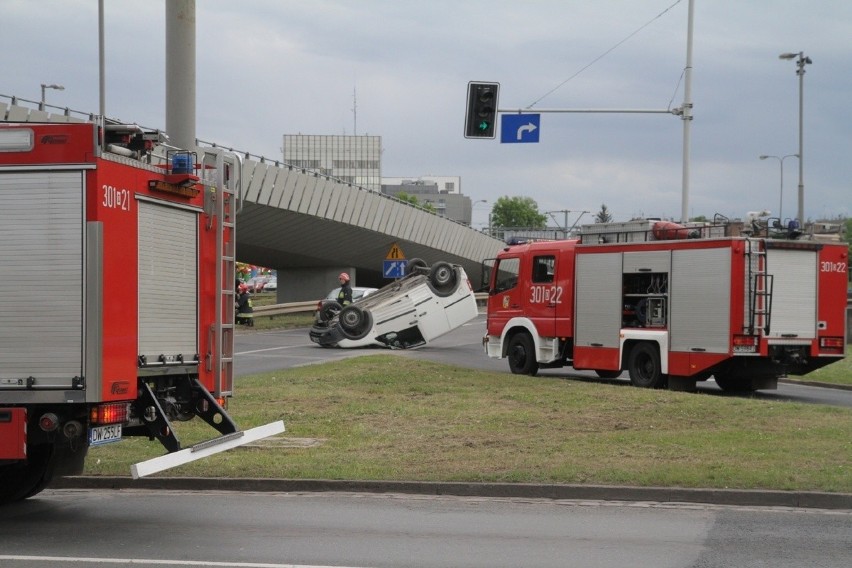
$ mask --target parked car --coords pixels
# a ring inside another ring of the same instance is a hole
[[[309,332],[311,340],[321,346],[348,348],[374,345],[400,349],[419,347],[475,318],[478,310],[472,286],[463,268],[446,262],[437,262],[429,268],[421,259],[412,259],[409,263],[404,277],[341,309],[335,314],[315,324]]]
[[[271,277],[264,285],[262,289],[265,291],[277,291],[277,277]]]
[[[344,308],[337,302],[338,295],[340,291],[340,287],[336,287],[329,292],[327,296],[318,302],[315,314],[315,323],[321,325],[325,324]],[[379,288],[365,287],[352,287],[352,293],[353,303],[376,292]]]

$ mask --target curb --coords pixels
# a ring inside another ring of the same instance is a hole
[[[612,501],[638,501],[668,503],[687,503],[724,505],[852,510],[852,494],[840,493],[764,490],[706,489],[583,485],[516,484],[508,483],[426,482],[404,481],[357,481],[312,479],[302,480],[248,478],[150,478],[135,480],[129,477],[85,476],[75,476],[56,479],[50,487],[56,489],[136,489],[186,491],[303,492],[389,493],[436,496],[485,497]]]

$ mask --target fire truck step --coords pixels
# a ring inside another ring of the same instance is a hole
[[[204,442],[192,447],[138,463],[131,466],[131,476],[135,479],[188,463],[271,436],[285,432],[285,427],[283,421],[278,421],[251,429],[226,435],[211,441],[216,443],[197,449],[196,447],[208,442]]]

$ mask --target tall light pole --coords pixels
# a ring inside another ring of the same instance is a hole
[[[483,203],[487,204],[488,202],[487,200],[483,199],[479,200],[477,200],[472,203],[471,208],[471,223],[469,224],[472,224],[473,209],[479,203]]]
[[[782,157],[777,156],[773,155],[760,155],[758,159],[765,160],[769,158],[773,158],[778,160],[780,165],[780,182],[779,203],[779,207],[778,214],[779,220],[783,222],[783,163],[786,158],[791,157],[798,157],[798,154],[790,154]]]
[[[805,71],[805,66],[813,61],[802,52],[796,53],[784,53],[778,56],[780,59],[789,60],[797,59],[797,74],[799,78],[799,149],[798,153],[799,163],[798,202],[798,207],[797,218],[801,227],[804,228],[804,194],[803,171],[803,82]]]
[[[64,86],[56,84],[41,84],[41,97],[39,109],[43,111],[45,107],[45,93],[46,89],[65,90]]]

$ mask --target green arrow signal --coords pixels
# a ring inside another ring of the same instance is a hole
[[[478,126],[478,129],[483,132],[488,130],[490,123],[487,121],[481,121]]]

